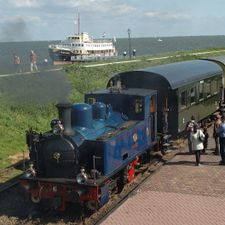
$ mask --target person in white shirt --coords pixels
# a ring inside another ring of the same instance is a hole
[[[204,148],[203,142],[205,137],[204,133],[202,131],[199,127],[198,124],[195,123],[193,127],[193,132],[191,133],[191,137],[190,137],[192,144],[192,149],[195,153],[196,159],[196,165],[198,166],[202,165],[200,163],[200,158],[201,152]]]

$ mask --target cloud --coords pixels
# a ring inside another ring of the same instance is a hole
[[[30,8],[39,7],[40,5],[40,1],[36,0],[9,0],[8,3],[11,6],[9,7],[20,8]]]
[[[65,2],[64,2],[60,0],[55,0],[54,3],[56,5],[63,7],[67,7],[77,9],[77,11],[100,13],[114,15],[123,15],[127,13],[130,13],[136,10],[136,8],[129,4],[125,3],[121,3],[121,1],[117,0],[72,0],[68,0]]]
[[[152,19],[155,21],[163,21],[167,22],[166,21],[170,22],[175,21],[184,21],[189,20],[191,19],[191,15],[186,14],[182,13],[174,13],[160,12],[154,11],[144,12],[145,17]]]
[[[133,13],[136,11],[137,11],[137,9],[131,5],[125,4],[117,4],[119,5],[114,5],[113,7],[112,14],[115,15],[125,15]]]

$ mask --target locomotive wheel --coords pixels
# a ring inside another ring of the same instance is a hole
[[[93,213],[99,209],[99,205],[96,201],[92,200],[87,201],[85,202],[85,206],[88,212]]]
[[[126,167],[123,171],[122,178],[122,182],[123,184],[127,184],[128,182],[128,170],[129,172],[128,167],[127,165]]]
[[[31,201],[36,204],[39,203],[40,203],[40,198],[35,196],[31,195]]]

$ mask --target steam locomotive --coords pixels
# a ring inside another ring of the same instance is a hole
[[[27,131],[27,142],[30,152],[30,167],[21,181],[22,184],[31,195],[31,199],[35,204],[44,199],[51,199],[54,207],[62,211],[66,209],[66,202],[72,202],[79,203],[90,210],[94,210],[103,205],[109,200],[110,194],[118,189],[119,184],[132,181],[135,171],[135,166],[138,162],[139,156],[143,154],[154,145],[157,143],[156,121],[157,111],[156,106],[157,96],[157,92],[153,90],[137,89],[108,89],[98,92],[87,94],[85,98],[93,104],[81,103],[83,104],[58,104],[59,119],[55,119],[51,121],[51,130],[43,134],[39,134],[31,130]]]
[[[150,151],[158,146],[158,134],[175,134],[182,131],[188,119],[194,114],[199,121],[218,109],[219,102],[221,102],[221,90],[223,71],[220,65],[212,61],[200,60],[194,60],[165,65],[117,74],[110,79],[106,89],[85,94],[85,103],[74,104],[66,103],[58,104],[58,119],[53,119],[50,124],[50,130],[44,133],[38,133],[32,130],[27,131],[26,137],[30,155],[30,166],[20,182],[29,193],[33,202],[37,203],[48,201],[54,208],[62,211],[66,210],[67,203],[77,203],[86,208],[93,211],[107,203],[112,193],[117,192],[120,187],[134,179],[136,167],[149,157]]]

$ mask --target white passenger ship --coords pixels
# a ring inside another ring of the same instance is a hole
[[[115,38],[113,39],[105,39],[104,37],[100,39],[92,39],[86,32],[82,32],[82,33],[75,35],[68,36],[65,40],[58,44],[53,44],[49,45],[49,52],[50,56],[53,61],[82,61],[95,60],[111,58],[116,56],[117,55],[115,45]]]

